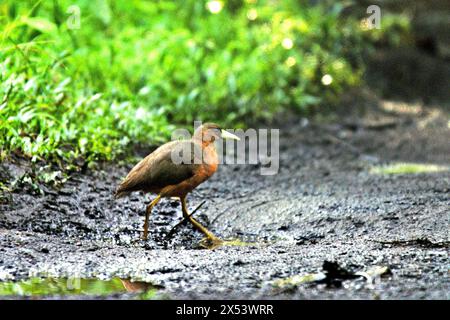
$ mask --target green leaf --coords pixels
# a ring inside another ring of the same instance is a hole
[[[51,33],[57,30],[57,26],[52,22],[44,18],[40,17],[30,17],[24,16],[22,17],[21,18],[21,23],[31,28],[39,31],[43,33]]]

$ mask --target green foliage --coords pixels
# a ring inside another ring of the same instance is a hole
[[[445,171],[449,171],[449,167],[430,164],[410,163],[394,163],[389,165],[377,166],[371,168],[370,172],[374,174],[383,174],[387,175],[400,174],[409,174],[430,173],[441,172]]]
[[[115,278],[107,280],[76,278],[41,278],[35,277],[19,281],[8,281],[0,282],[0,297],[10,296],[14,297],[23,296],[33,297],[44,296],[69,296],[73,295],[82,296],[110,296],[116,294],[122,294],[127,292],[120,278]],[[137,293],[137,298],[142,300],[153,299],[157,293],[157,289],[151,288]]]
[[[0,143],[2,157],[13,151],[30,158],[35,162],[45,161],[58,164],[65,171],[68,165],[114,159],[135,143],[159,143],[168,139],[175,125],[191,125],[193,120],[214,121],[232,127],[244,125],[248,121],[271,119],[286,108],[303,111],[313,106],[331,101],[347,87],[358,83],[361,73],[360,53],[363,47],[357,21],[340,19],[340,4],[308,6],[308,1],[216,1],[132,1],[84,0],[25,1],[5,0],[0,5]],[[78,5],[81,13],[80,29],[71,29],[68,24],[75,18],[69,8]]]
[[[381,24],[379,29],[374,28],[370,29],[367,28],[363,19],[361,22],[361,26],[364,31],[363,34],[363,38],[367,41],[376,45],[379,46],[398,47],[403,45],[410,45],[414,42],[412,32],[411,17],[405,13],[386,13],[382,15]]]

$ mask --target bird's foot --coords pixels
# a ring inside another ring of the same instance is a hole
[[[225,244],[225,241],[221,240],[220,238],[214,237],[205,237],[199,243],[201,247],[212,250],[213,249],[217,248]]]
[[[238,247],[247,246],[254,246],[259,244],[255,242],[249,242],[243,241],[239,239],[229,239],[231,240],[227,240],[223,241],[223,245],[230,246],[240,246]]]

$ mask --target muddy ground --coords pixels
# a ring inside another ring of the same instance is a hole
[[[202,237],[189,226],[183,226],[169,240],[164,239],[168,232],[182,218],[179,203],[171,199],[164,200],[157,206],[151,219],[149,241],[139,240],[148,196],[135,194],[126,199],[114,201],[112,195],[115,187],[132,166],[105,165],[101,170],[77,174],[58,189],[47,188],[43,196],[18,190],[0,205],[0,278],[25,279],[32,276],[103,278],[120,277],[148,281],[162,286],[158,298],[211,298],[366,299],[448,299],[450,290],[449,274],[450,150],[449,108],[432,102],[382,99],[370,89],[359,89],[348,93],[343,99],[337,115],[326,120],[293,118],[272,127],[280,128],[280,171],[275,176],[262,176],[258,165],[223,165],[210,180],[199,187],[188,199],[191,210],[205,199],[205,205],[194,215],[220,237],[231,239],[240,239],[251,243],[240,246],[226,246],[211,250],[202,249],[198,244]],[[350,272],[363,271],[377,265],[389,267],[390,273],[370,283],[360,278],[346,280],[335,285],[312,283],[276,288],[272,284],[275,280],[320,271],[324,261],[335,261]],[[412,162],[440,165],[445,171],[387,175],[373,172],[371,168],[397,162]],[[2,164],[3,170],[17,174],[27,170],[22,162],[10,161]],[[128,298],[128,295],[114,295],[113,298]]]

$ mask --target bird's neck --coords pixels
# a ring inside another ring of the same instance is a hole
[[[219,162],[219,158],[217,153],[216,148],[214,143],[210,143],[205,147],[203,147],[203,161],[207,168],[208,174],[209,176],[213,174],[217,169]]]
[[[193,140],[196,143],[202,146],[203,150],[205,148],[213,148],[215,151],[215,146],[214,142],[210,141],[204,141],[204,140],[200,138],[194,137]]]
[[[194,139],[194,143],[198,144],[196,145],[201,145],[202,155],[202,162],[208,165],[212,165],[216,167],[217,167],[218,161],[218,155],[217,153],[215,144],[212,142],[199,141]]]

